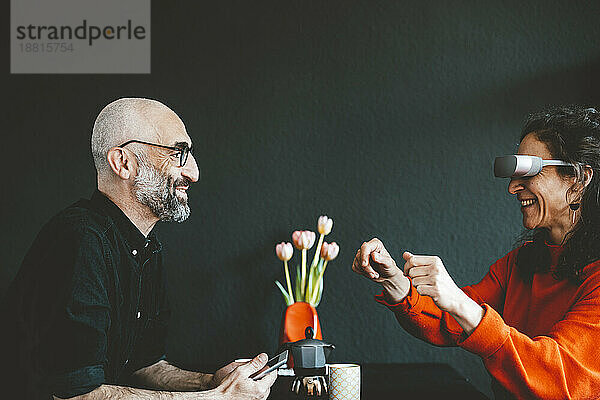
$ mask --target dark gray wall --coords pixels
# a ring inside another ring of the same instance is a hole
[[[507,252],[521,228],[519,206],[506,192],[506,181],[492,178],[492,157],[515,151],[522,118],[544,104],[578,102],[598,104],[600,53],[599,3],[549,1],[500,3],[496,2],[283,1],[266,4],[227,1],[174,3],[154,1],[152,13],[152,75],[8,75],[8,1],[3,6],[6,38],[2,41],[2,93],[8,104],[3,117],[3,170],[0,290],[4,292],[41,225],[60,209],[94,190],[95,176],[88,148],[93,118],[106,103],[121,96],[141,96],[159,99],[179,113],[195,143],[203,178],[190,192],[192,215],[185,224],[158,226],[166,250],[174,312],[169,346],[171,358],[187,366],[223,364],[236,357],[275,350],[284,304],[272,281],[283,278],[282,269],[274,254],[274,243],[289,239],[293,229],[314,229],[319,214],[331,215],[336,222],[331,237],[341,245],[340,257],[326,271],[324,299],[318,309],[326,339],[338,345],[333,357],[338,361],[381,362],[439,361],[451,364],[488,394],[488,380],[480,359],[460,349],[438,349],[406,335],[389,312],[371,299],[378,287],[350,272],[351,259],[361,242],[378,235],[398,259],[403,250],[440,256],[459,285],[479,281],[490,264]]]

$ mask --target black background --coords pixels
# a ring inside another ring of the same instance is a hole
[[[5,38],[2,42],[3,147],[2,234],[0,242],[0,294],[5,291],[39,228],[56,212],[81,197],[89,197],[96,183],[89,145],[92,123],[103,106],[116,98],[128,96],[156,98],[180,115],[194,141],[203,179],[189,191],[192,215],[184,224],[159,224],[157,229],[165,247],[174,315],[169,340],[169,358],[187,368],[224,364],[235,358],[275,351],[284,303],[273,281],[283,279],[283,269],[273,250],[276,242],[289,241],[293,229],[316,229],[317,216],[327,214],[336,221],[330,239],[340,243],[340,256],[327,268],[323,301],[318,308],[325,339],[336,344],[333,362],[448,362],[487,394],[488,378],[479,358],[459,349],[440,349],[413,339],[398,326],[392,314],[371,299],[379,288],[350,272],[352,256],[363,241],[378,235],[397,259],[405,248],[415,253],[439,255],[459,286],[479,281],[491,263],[509,251],[522,226],[518,203],[506,193],[506,181],[492,178],[492,157],[515,152],[523,117],[546,104],[575,102],[596,105],[599,97],[599,3],[551,1],[521,2],[280,1],[271,3],[242,1],[152,2],[152,73],[148,75],[11,75],[9,64],[9,4],[2,3]]]

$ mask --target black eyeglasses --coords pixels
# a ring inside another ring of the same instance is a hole
[[[176,143],[176,146],[168,146],[157,144],[136,140],[130,140],[117,147],[123,147],[129,144],[134,143],[138,143],[176,151],[178,152],[179,160],[179,167],[183,167],[186,163],[188,159],[189,154],[193,152],[193,146],[189,147],[186,142],[180,142]]]

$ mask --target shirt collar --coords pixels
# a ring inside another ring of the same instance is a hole
[[[558,259],[563,251],[565,246],[561,245],[557,245],[549,243],[545,240],[545,244],[548,249],[550,253],[551,259],[551,265],[553,266],[557,265],[558,261]]]
[[[135,255],[147,247],[153,251],[157,251],[161,249],[161,245],[152,229],[146,238],[141,232],[116,204],[111,201],[105,194],[96,189],[92,195],[90,202],[92,207],[112,219],[120,233],[124,236],[126,242],[132,252],[135,250]]]

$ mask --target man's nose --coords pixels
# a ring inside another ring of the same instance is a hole
[[[516,195],[518,191],[520,191],[524,189],[522,182],[520,179],[511,178],[508,187],[508,192],[511,194]]]
[[[194,156],[190,154],[188,159],[182,170],[182,176],[184,176],[189,179],[193,182],[197,182],[199,179],[199,168]]]

